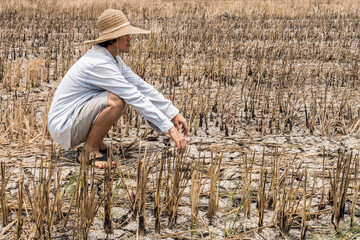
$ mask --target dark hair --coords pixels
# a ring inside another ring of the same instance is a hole
[[[116,39],[111,39],[113,40],[109,40],[104,42],[98,43],[99,45],[105,48],[110,45],[111,45],[116,42]]]

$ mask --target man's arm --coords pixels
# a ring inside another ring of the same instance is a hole
[[[118,96],[131,106],[147,120],[156,126],[160,132],[167,132],[174,126],[170,119],[160,110],[144,95],[131,83],[125,79],[121,72],[116,66],[116,65],[110,62],[104,62],[96,65],[88,75],[86,83],[89,87],[101,89],[111,92]]]
[[[171,101],[167,99],[159,92],[152,86],[146,82],[142,79],[129,68],[124,64],[120,57],[118,60],[122,74],[127,80],[137,88],[139,92],[149,99],[149,101],[174,123],[175,127],[173,127],[168,131],[170,136],[175,143],[177,147],[177,152],[183,152],[186,146],[186,142],[184,138],[181,134],[187,136],[189,129],[185,118],[180,114],[178,109],[173,105]],[[153,127],[157,127],[152,124],[149,124]]]
[[[135,86],[138,90],[142,94],[157,108],[165,115],[170,119],[170,120],[175,118],[179,112],[179,110],[175,107],[171,101],[167,99],[158,91],[151,85],[149,84],[132,71],[130,68],[126,66],[121,59],[122,58],[118,58],[119,63],[121,71],[126,80],[128,81]]]

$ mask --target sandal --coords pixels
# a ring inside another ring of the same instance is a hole
[[[108,155],[108,148],[101,150],[99,150],[100,153],[104,155]],[[79,147],[77,150],[76,156],[79,156],[80,153],[83,149],[83,147]],[[118,153],[113,149],[114,150],[112,150],[114,155]]]
[[[94,162],[99,161],[104,162],[108,162],[108,159],[106,155],[104,154],[103,156],[95,158],[89,159],[88,163],[90,164],[88,165],[92,165]],[[81,155],[82,148],[78,148],[76,155],[76,157],[75,157],[77,162],[80,164],[81,164],[80,160],[79,159],[80,153]]]
[[[107,148],[103,150],[99,150],[100,153],[104,155],[108,155],[108,148]]]
[[[99,150],[100,153],[104,155],[108,155],[109,151],[109,148],[105,148],[107,149]],[[117,155],[119,153],[114,149],[112,149],[112,153],[113,155]]]

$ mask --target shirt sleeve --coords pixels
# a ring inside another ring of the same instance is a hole
[[[172,119],[179,113],[179,110],[175,107],[171,101],[167,99],[151,85],[146,82],[140,77],[136,74],[118,57],[117,59],[119,62],[118,64],[125,79],[135,86],[142,94],[148,98],[151,103],[171,120]]]
[[[168,117],[155,105],[157,102],[154,105],[150,100],[147,94],[149,90],[145,90],[142,88],[140,88],[145,94],[141,92],[135,84],[124,77],[124,76],[118,67],[113,62],[107,62],[96,65],[89,74],[87,78],[86,83],[91,86],[91,89],[95,87],[100,89],[104,89],[117,95],[144,117],[152,126],[156,126],[155,130],[160,133],[165,132],[169,130],[174,126]],[[150,94],[150,98],[152,98],[152,94]]]

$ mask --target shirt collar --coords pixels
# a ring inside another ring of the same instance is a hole
[[[110,57],[112,61],[113,61],[116,65],[118,61],[119,63],[119,56],[116,56],[116,61],[113,57],[109,51],[105,48],[100,46],[101,45],[95,44],[97,45],[93,45],[92,50],[100,54]]]

